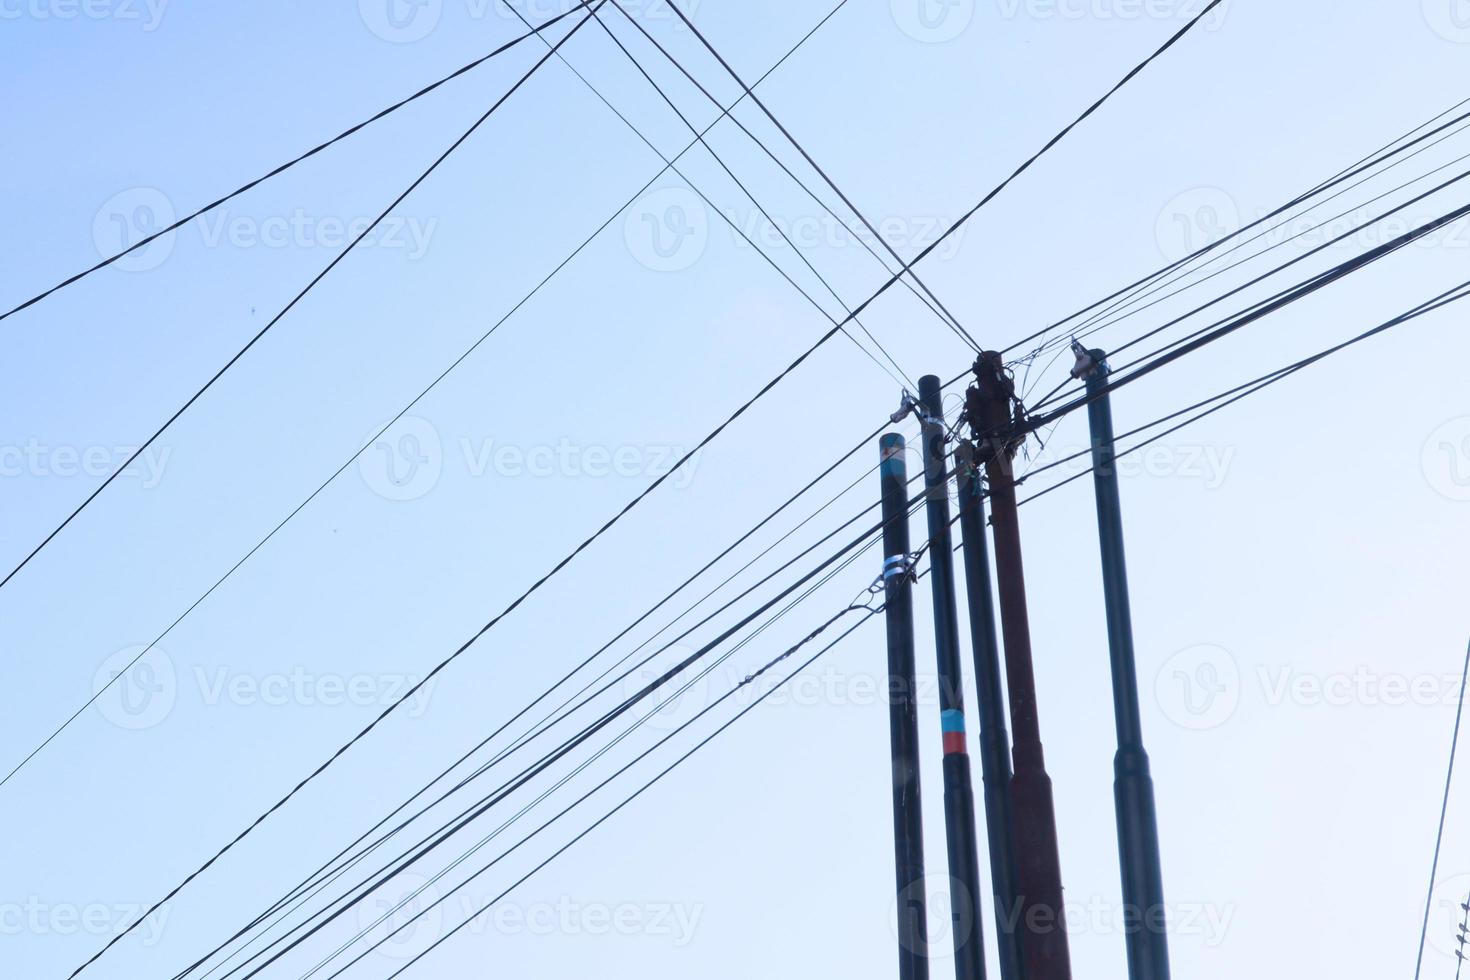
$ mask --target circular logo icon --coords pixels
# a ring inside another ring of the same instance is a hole
[[[624,237],[628,250],[640,264],[655,272],[678,272],[692,267],[703,255],[707,247],[710,233],[708,213],[702,200],[693,192],[685,188],[669,187],[645,194],[629,210],[624,221]]]
[[[372,437],[358,458],[358,469],[365,483],[373,492],[387,500],[401,502],[419,499],[434,489],[442,475],[443,465],[442,443],[436,428],[424,418],[405,416]]]
[[[1238,664],[1230,652],[1218,646],[1198,645],[1178,652],[1165,661],[1155,678],[1155,697],[1165,716],[1176,725],[1193,731],[1208,731],[1229,722],[1238,707],[1241,695],[1241,676]]]
[[[163,722],[171,712],[177,700],[177,679],[173,661],[163,650],[138,645],[119,650],[107,658],[94,674],[92,690],[96,698],[93,704],[108,721],[120,728],[133,731],[146,730]]]
[[[891,11],[894,21],[905,34],[920,42],[934,44],[952,41],[964,33],[973,21],[976,9],[975,0],[890,0]]]
[[[898,893],[889,911],[889,928],[904,947],[917,944],[918,949],[909,949],[926,957],[943,957],[952,954],[956,941],[967,939],[975,928],[975,901],[962,882],[946,874],[929,873]]]
[[[1470,915],[1464,906],[1470,903],[1470,873],[1459,873],[1443,877],[1435,883],[1432,892],[1428,930],[1429,945],[1448,960],[1454,960],[1456,950],[1463,950],[1466,956],[1470,958],[1470,941],[1462,947],[1459,942],[1460,927]]]
[[[394,876],[375,891],[370,899],[359,904],[357,912],[358,928],[368,946],[376,946],[375,953],[389,959],[398,960],[409,958],[442,935],[443,917],[442,905],[435,905],[441,895],[428,878],[417,874],[407,873]]]
[[[1470,415],[1448,421],[1439,427],[1430,435],[1423,448],[1421,459],[1423,472],[1428,483],[1439,494],[1449,499],[1462,502],[1470,500]]]
[[[1422,0],[1422,11],[1426,22],[1437,35],[1454,43],[1461,44],[1470,43],[1470,0]]]
[[[1223,238],[1240,227],[1239,209],[1233,198],[1221,188],[1205,187],[1183,192],[1168,202],[1160,213],[1156,223],[1156,240],[1164,257],[1171,261],[1177,261]]]
[[[642,724],[654,731],[670,732],[689,722],[711,702],[710,675],[699,676],[707,663],[696,662],[648,694],[630,713],[634,718],[643,719]],[[623,699],[634,697],[661,677],[667,670],[691,656],[694,652],[691,648],[676,644],[654,660],[630,672],[618,685]]]
[[[176,214],[171,201],[159,190],[152,188],[133,188],[114,195],[96,213],[92,228],[94,244],[100,257],[106,259],[119,254],[158,234],[175,222]],[[173,249],[176,234],[170,231],[118,259],[111,266],[128,272],[142,272],[156,268],[166,261]]]
[[[391,43],[411,43],[424,39],[438,26],[442,13],[442,0],[359,0],[360,15],[364,23],[374,35]]]

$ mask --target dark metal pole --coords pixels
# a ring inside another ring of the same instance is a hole
[[[966,732],[948,489],[950,485],[940,378],[930,375],[919,380],[929,541],[929,552],[941,717],[946,837],[950,876],[952,926],[957,980],[982,980],[985,976],[983,927],[981,920],[982,894],[979,881],[979,855],[974,798]]]
[[[985,352],[976,364],[978,384],[969,394],[968,414],[972,423],[986,437],[980,451],[985,458],[990,493],[1000,615],[1006,665],[1006,677],[1014,743],[1011,795],[1018,861],[1020,943],[1026,980],[1071,980],[1070,958],[1063,903],[1057,829],[1051,781],[1046,771],[1040,732],[1013,468],[1014,443],[1009,436],[1013,423],[1011,412],[1014,390],[999,353]]]
[[[1118,746],[1115,758],[1115,794],[1129,975],[1132,980],[1168,980],[1170,975],[1159,841],[1153,784],[1142,736],[1136,663],[1132,632],[1111,406],[1106,386],[1110,371],[1103,350],[1085,350],[1076,346],[1079,362],[1073,376],[1085,379],[1088,395],[1095,489]]]
[[[1000,965],[1002,980],[1021,980],[1023,975],[1015,919],[1019,913],[1013,817],[1010,800],[1011,764],[992,590],[989,551],[984,528],[985,518],[982,488],[972,444],[964,441],[956,447],[955,456],[959,496],[959,510],[969,618],[976,679],[980,756]]]
[[[904,437],[893,433],[880,438],[883,532],[885,561],[883,568],[889,680],[888,684],[893,783],[892,787],[896,872],[896,906],[900,980],[928,980],[927,909],[925,890],[915,669],[912,581],[909,554],[908,497]]]

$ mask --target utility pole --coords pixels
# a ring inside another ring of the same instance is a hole
[[[908,517],[908,482],[903,436],[890,433],[880,438],[880,470],[885,561],[883,567],[889,679],[889,700],[896,883],[896,906],[900,980],[928,980],[927,904],[925,894],[918,723],[917,718],[912,587]]]
[[[1013,467],[1015,443],[1011,408],[1014,398],[1014,383],[1005,373],[1000,353],[984,352],[976,363],[977,384],[967,394],[967,413],[979,439],[990,491],[1001,626],[1014,745],[1011,796],[1018,861],[1020,943],[1026,980],[1070,980],[1070,956],[1064,914],[1056,820],[1051,781],[1045,770],[1031,649]]]
[[[929,541],[929,551],[941,716],[946,837],[950,876],[952,926],[957,980],[984,980],[985,972],[976,816],[966,733],[948,488],[950,484],[940,378],[930,375],[921,378],[918,410],[921,418]]]
[[[1074,341],[1072,347],[1078,359],[1072,376],[1086,381],[1096,502],[1118,748],[1115,757],[1115,800],[1124,908],[1124,925],[1130,980],[1169,980],[1167,931],[1154,789],[1142,736],[1135,651],[1133,641],[1111,407],[1107,387],[1110,370],[1103,350],[1087,350]]]
[[[977,688],[977,710],[981,767],[1001,975],[1003,980],[1022,980],[1021,955],[1015,920],[1019,913],[1014,828],[1010,798],[1011,764],[992,591],[989,551],[986,539],[983,494],[973,445],[966,440],[956,447],[955,456],[959,496],[959,513],[966,581],[968,611]]]

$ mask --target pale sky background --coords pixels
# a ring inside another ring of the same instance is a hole
[[[63,978],[489,619],[826,330],[828,322],[668,174],[398,426],[167,637],[151,657],[0,791],[0,975]],[[1462,306],[1382,336],[1163,441],[1122,482],[1146,735],[1155,768],[1175,976],[1410,976],[1467,632],[1463,560],[1470,548],[1470,419]],[[95,678],[150,640],[663,165],[560,64],[550,62],[405,203],[386,234],[349,257],[168,432],[150,470],[118,480],[4,590],[0,769],[8,770],[91,693]],[[1302,192],[1465,97],[1470,10],[1454,0],[1285,4],[1232,0],[1014,184],[920,270],[981,343],[1001,348]],[[506,899],[501,916],[451,939],[407,976],[893,976],[891,824],[882,629],[874,622],[829,654],[795,692],[765,705]],[[517,34],[513,18],[480,0],[358,4],[0,1],[4,309],[96,260],[159,215],[191,211]],[[894,410],[899,386],[841,338],[828,344],[579,559],[84,977],[169,977],[235,929],[714,555]],[[0,324],[8,380],[0,391],[0,565],[11,568],[98,483],[77,465],[138,444],[335,255],[344,225],[376,214],[545,50],[527,43],[112,269]],[[853,0],[760,89],[764,101],[908,257],[1197,12],[1199,0]],[[1076,976],[1125,975],[1111,787],[1114,744],[1092,495],[1084,480],[1022,510],[1043,731],[1056,795]],[[1368,328],[1467,278],[1470,234],[1462,224],[1118,394],[1118,429],[1129,429]],[[887,276],[727,121],[710,141],[854,306]],[[684,7],[748,81],[757,77],[831,8],[829,0],[700,0]],[[849,602],[879,571],[875,549],[692,690],[679,720]],[[563,50],[667,154],[688,142],[687,131],[594,25]],[[894,289],[863,318],[910,376],[959,374],[970,354],[905,292]],[[1450,977],[1456,902],[1470,889],[1470,781],[1454,792],[1424,976]],[[876,498],[875,444],[737,557],[743,561],[852,481],[858,486],[775,553],[786,558]],[[481,905],[660,768],[645,764],[469,887]],[[627,6],[726,103],[739,89],[658,2]],[[928,868],[944,870],[937,707],[922,714]],[[739,225],[761,233],[760,217],[706,153],[692,151],[685,172]],[[1321,211],[1323,218],[1470,152],[1459,135]],[[699,126],[715,111],[615,15],[608,20]],[[382,978],[438,934],[431,923],[346,974]],[[1097,336],[1115,346],[1188,307],[1189,294]],[[752,105],[737,114],[804,177],[811,174]],[[1302,265],[1277,289],[1390,236],[1376,232]],[[1460,184],[1405,212],[1414,225],[1467,202]],[[300,977],[332,948],[322,940],[265,975]],[[1046,457],[1086,445],[1081,415],[1058,428]],[[934,669],[927,587],[918,604],[920,669]],[[655,249],[649,221],[692,231],[670,255]],[[550,816],[540,808],[476,857],[482,861]],[[643,730],[595,767],[628,759],[668,728]],[[565,8],[561,0],[516,0],[534,21]],[[780,243],[770,253],[806,285],[811,278]],[[453,897],[444,928],[470,907]]]

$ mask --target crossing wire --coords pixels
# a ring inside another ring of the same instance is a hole
[[[182,228],[190,222],[216,209],[270,179],[290,169],[430,93],[452,80],[470,72],[573,14],[590,0],[580,0],[579,5],[549,19],[528,32],[510,40],[481,57],[465,65],[273,169],[153,233],[146,236],[88,268],[74,274],[0,314],[0,322],[50,296],[111,265],[123,258]]]
[[[115,469],[53,530],[16,566],[0,580],[1,590],[94,500],[154,444],[161,435],[242,358],[386,218],[519,89],[553,54],[549,53],[538,60],[417,178],[354,238],[274,316],[119,466]],[[591,14],[585,14],[557,43],[557,47],[565,43],[587,22]],[[607,0],[596,0],[599,5]]]
[[[913,266],[929,255],[1040,158],[1149,65],[1175,44],[1217,6],[1222,0],[1213,0],[1204,9],[1033,155],[910,262],[906,263],[843,321],[826,332],[809,348],[706,437],[667,474],[658,478],[601,527],[579,545],[450,656],[431,669],[425,677],[398,700],[389,704],[372,722],[347,742],[203,865],[187,877],[152,908],[150,912],[169,900],[333,763],[425,684],[461,655],[477,640],[508,615],[635,507],[683,465],[817,350],[839,333],[841,328],[884,294]],[[146,915],[111,938],[107,944],[75,970],[68,979],[76,976],[137,927]],[[589,20],[585,15],[566,37],[570,37]],[[554,55],[554,49],[536,63],[537,68]]]
[[[173,979],[178,980],[235,941],[290,902],[299,894],[308,889],[318,876],[327,873],[332,866],[388,822],[406,809],[416,800],[501,734],[538,704],[587,666],[674,596],[755,532],[775,517],[774,513],[755,528],[749,532],[717,558],[709,563],[637,620],[556,681],[545,691],[513,717],[500,725],[491,733],[383,818],[330,859],[264,912]],[[568,709],[569,705],[587,692],[590,688],[603,680],[607,674],[621,666],[669,628],[706,601],[736,577],[777,547],[808,522],[808,518],[772,544],[696,602],[667,625],[634,649],[555,709],[545,718],[469,776],[462,779],[451,789],[398,824],[332,876],[335,877],[352,865],[357,863],[378,847],[454,794],[536,738],[584,707],[598,696],[595,694]],[[867,507],[822,537],[716,611],[645,658],[623,673],[617,681],[624,680],[634,672],[644,667],[655,657],[667,651],[699,629],[708,624],[717,616],[733,607],[736,602],[748,597],[765,584],[847,528],[856,523],[878,506],[874,504]],[[855,449],[869,445],[882,430],[880,428],[862,441]],[[817,513],[824,510],[853,487],[849,486],[821,507]],[[832,472],[841,461],[822,473],[818,480]],[[809,489],[819,481],[815,480],[804,489]],[[916,497],[910,504],[915,506],[920,498]],[[782,509],[795,501],[793,496]],[[871,468],[864,476],[871,475]],[[851,452],[844,459],[850,458]]]
[[[669,169],[665,166],[607,218],[524,296],[379,429],[376,434],[353,453],[193,602],[127,664],[104,683],[64,721],[33,749],[0,780],[0,788],[19,772],[174,629],[357,460],[360,456],[452,373],[577,257],[610,225]],[[851,0],[840,0],[837,4],[757,81],[757,86],[778,69]],[[696,145],[697,141],[690,143],[673,159],[677,160]],[[723,112],[730,113],[738,101]],[[718,118],[704,132],[719,123]]]

